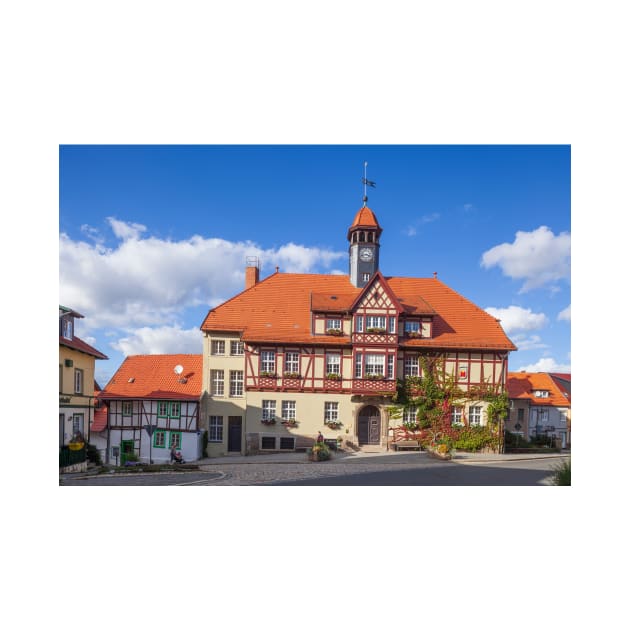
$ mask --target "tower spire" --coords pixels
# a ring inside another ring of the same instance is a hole
[[[366,160],[364,163],[364,177],[362,178],[363,188],[363,206],[364,208],[367,204],[368,199],[367,194],[367,186],[375,187],[375,182],[369,181],[367,178],[367,166],[368,164]]]

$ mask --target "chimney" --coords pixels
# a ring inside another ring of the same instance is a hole
[[[245,282],[245,290],[249,289],[259,282],[259,262],[257,257],[249,257],[246,259]]]

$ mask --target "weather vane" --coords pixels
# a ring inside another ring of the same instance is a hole
[[[364,163],[364,177],[362,178],[362,182],[364,186],[363,205],[365,206],[368,200],[367,193],[367,186],[375,187],[376,183],[367,179],[367,166],[368,164],[366,160]]]

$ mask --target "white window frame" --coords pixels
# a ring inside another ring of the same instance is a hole
[[[362,279],[364,282],[368,282],[370,279],[370,273],[363,273],[362,275]]]
[[[244,375],[242,370],[230,370],[230,397],[243,397],[244,387]]]
[[[415,409],[405,409],[403,412],[403,423],[413,423],[417,422],[417,409],[413,408]]]
[[[385,376],[385,354],[366,353],[365,358],[364,367],[366,375],[378,375]]]
[[[209,429],[208,434],[208,442],[223,442],[224,420],[223,416],[214,415],[210,415],[208,425]]]
[[[387,378],[389,379],[393,379],[394,377],[394,358],[395,358],[393,354],[388,354],[387,357]]]
[[[230,340],[230,356],[242,356],[244,353],[244,342],[236,340]]]
[[[262,400],[262,420],[272,420],[276,418],[276,400]]]
[[[356,332],[361,333],[363,332],[364,328],[364,317],[361,315],[356,315],[355,318]]]
[[[211,395],[214,396],[223,397],[225,394],[225,377],[224,370],[211,370],[210,380],[211,384]]]
[[[83,370],[79,368],[75,368],[74,375],[74,394],[83,394]]]
[[[354,372],[354,378],[359,379],[363,377],[363,353],[358,352],[355,353]]]
[[[417,356],[406,355],[404,359],[404,377],[415,376],[419,376],[420,371],[419,362],[419,357]]]
[[[260,372],[266,372],[275,373],[276,369],[276,352],[273,350],[262,350],[260,357]]]
[[[333,353],[326,353],[326,374],[332,373],[341,375],[341,355]]]
[[[300,352],[290,351],[285,353],[285,363],[284,372],[297,373],[299,374],[300,370]]]
[[[296,401],[290,400],[283,400],[281,404],[281,416],[283,420],[296,420]]]
[[[469,422],[470,426],[481,426],[482,406],[475,405],[470,407],[468,411]]]
[[[326,330],[330,329],[341,330],[342,328],[342,320],[339,318],[333,318],[329,319],[326,319]]]
[[[373,328],[379,328],[386,329],[386,317],[379,315],[366,315],[366,329]]]
[[[405,332],[420,332],[421,328],[420,322],[418,321],[405,321],[404,328]]]
[[[338,422],[339,414],[339,402],[324,402],[324,422]]]
[[[211,355],[216,356],[225,356],[225,340],[217,339],[211,339]]]
[[[393,335],[396,331],[396,327],[397,321],[396,317],[394,317],[390,316],[388,320],[388,327],[389,325],[388,332]]]
[[[451,425],[463,425],[463,414],[464,410],[462,406],[453,406],[451,410]]]
[[[62,334],[65,339],[72,340],[73,336],[73,320],[70,318],[62,318]]]

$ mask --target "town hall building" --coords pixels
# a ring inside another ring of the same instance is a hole
[[[377,450],[386,448],[393,428],[409,418],[392,419],[388,413],[399,379],[422,375],[422,356],[440,359],[444,372],[453,376],[462,390],[486,384],[502,392],[506,384],[509,352],[517,349],[502,330],[500,322],[436,278],[386,277],[379,268],[380,237],[383,231],[373,211],[363,203],[348,230],[349,275],[283,273],[278,271],[261,280],[258,261],[247,262],[244,291],[209,311],[200,327],[203,334],[203,364],[200,409],[201,424],[208,432],[208,456],[291,450],[310,444],[321,431],[326,439],[336,440],[347,448]],[[457,412],[471,424],[485,424],[485,402],[468,400]]]

